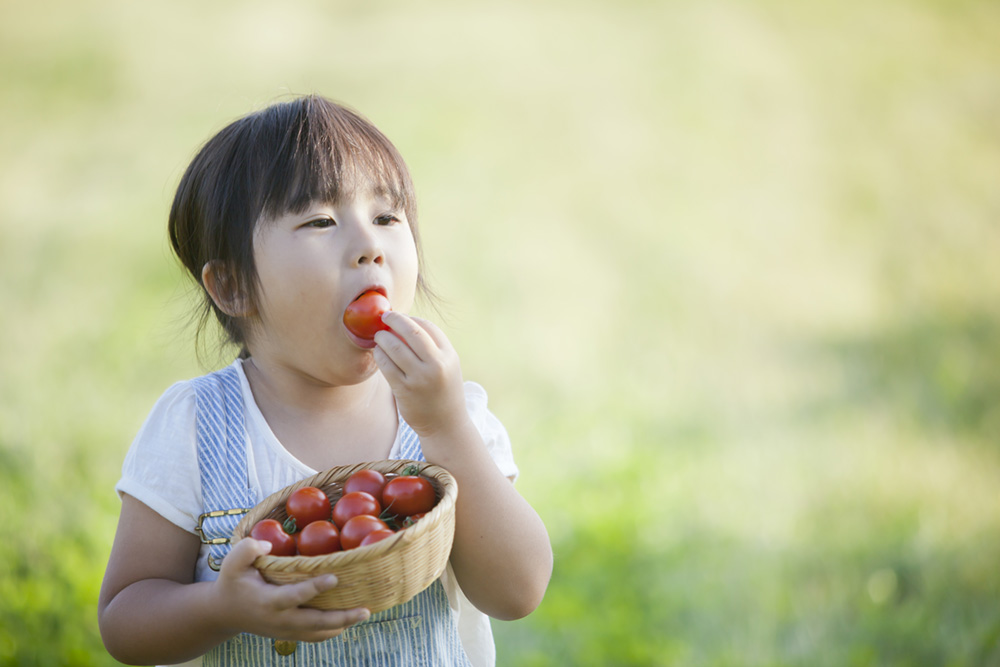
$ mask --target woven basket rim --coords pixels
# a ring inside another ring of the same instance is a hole
[[[419,540],[443,521],[447,514],[453,513],[457,496],[457,482],[447,470],[435,464],[409,459],[388,459],[333,467],[299,481],[269,495],[248,512],[234,528],[232,539],[233,544],[248,536],[252,528],[258,521],[275,515],[284,516],[284,504],[291,493],[307,486],[320,487],[334,502],[340,495],[330,495],[328,489],[341,483],[356,471],[368,468],[391,474],[398,474],[409,466],[418,466],[420,475],[431,480],[439,497],[434,507],[412,526],[395,532],[393,536],[370,545],[318,556],[259,556],[253,566],[265,573],[322,573],[352,565],[376,561]]]

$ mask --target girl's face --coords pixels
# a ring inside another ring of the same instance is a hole
[[[376,371],[372,353],[349,334],[343,323],[344,310],[357,296],[370,289],[380,290],[387,296],[394,311],[408,312],[414,302],[418,269],[417,250],[405,213],[365,189],[359,189],[355,196],[337,204],[314,202],[301,214],[290,213],[276,219],[260,221],[254,237],[254,255],[259,283],[257,311],[249,330],[248,345],[252,357],[277,363],[321,383],[339,385],[358,383]]]

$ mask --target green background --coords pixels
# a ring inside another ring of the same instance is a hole
[[[518,486],[550,528],[555,571],[544,604],[524,621],[494,624],[500,665],[1000,665],[1000,19],[994,0],[809,0],[414,2],[59,2],[3,3],[0,41],[0,664],[109,665],[96,624],[96,601],[119,510],[113,489],[125,451],[154,401],[167,386],[227,361],[210,348],[197,355],[188,321],[193,292],[169,252],[164,223],[174,187],[198,145],[231,119],[290,94],[317,92],[347,103],[370,117],[398,145],[415,174],[430,282],[444,298],[439,310],[426,309],[459,348],[466,377],[481,382],[510,432],[522,473]]]

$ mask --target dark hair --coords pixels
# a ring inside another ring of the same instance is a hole
[[[179,259],[202,288],[205,303],[197,323],[200,335],[213,311],[229,342],[241,347],[240,356],[247,356],[245,322],[222,311],[212,300],[202,282],[202,269],[210,261],[221,261],[234,285],[250,304],[257,304],[257,275],[253,254],[253,235],[259,220],[303,211],[313,202],[339,203],[359,186],[369,186],[404,211],[418,250],[418,267],[422,267],[414,190],[409,172],[397,149],[374,125],[357,113],[322,96],[310,95],[273,105],[232,122],[209,140],[194,158],[181,179],[170,212],[168,225],[171,244]],[[422,270],[418,270],[418,291],[427,293]]]

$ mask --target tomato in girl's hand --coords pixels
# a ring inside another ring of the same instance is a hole
[[[253,526],[249,537],[271,543],[272,547],[269,555],[280,556],[294,556],[296,553],[296,546],[294,538],[285,531],[280,523],[273,519],[264,519]]]
[[[310,523],[296,535],[299,555],[312,556],[332,553],[341,550],[340,533],[331,521],[321,520]]]
[[[369,291],[364,293],[352,302],[345,311],[343,319],[346,328],[360,338],[367,340],[373,339],[376,333],[381,330],[389,330],[388,326],[383,323],[381,319],[383,314],[392,309],[388,300],[382,293],[375,291]]]
[[[312,522],[330,519],[331,515],[331,504],[325,493],[317,487],[308,486],[298,489],[290,494],[286,502],[286,512],[290,518],[294,518],[298,529],[303,529]]]
[[[357,491],[367,492],[382,504],[382,490],[386,482],[385,476],[381,473],[372,469],[361,469],[352,474],[344,483],[343,488],[345,494]]]
[[[377,518],[381,512],[380,502],[368,493],[361,490],[344,494],[335,504],[332,513],[332,517],[338,528],[343,529],[346,523],[352,518],[358,515],[370,515]]]
[[[389,530],[388,525],[380,519],[375,516],[367,514],[359,514],[348,520],[343,527],[340,535],[342,548],[346,550],[355,548],[359,546],[364,538],[371,532],[382,529]]]
[[[389,537],[392,537],[395,533],[390,529],[383,529],[379,528],[367,534],[362,540],[359,546],[366,546],[370,544],[373,544]]]
[[[392,479],[387,482],[383,490],[383,500],[386,510],[398,516],[409,516],[430,511],[436,503],[436,498],[434,488],[426,478],[416,475],[404,475]]]

